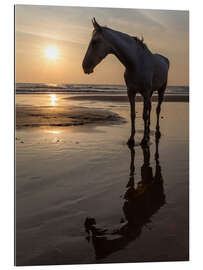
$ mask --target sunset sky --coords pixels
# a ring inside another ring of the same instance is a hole
[[[123,74],[124,68],[114,56],[110,55],[105,58],[101,64],[96,67],[94,73],[87,75],[83,73],[82,67],[82,63],[93,29],[91,18],[95,17],[100,24],[116,30],[140,37],[143,35],[146,43],[151,51],[155,53],[159,53],[169,58],[170,62],[170,68],[168,85],[189,85],[189,13],[186,11],[170,11],[125,9],[64,7],[44,6],[18,5],[15,7],[16,45],[16,82],[68,83],[109,84],[124,84]]]

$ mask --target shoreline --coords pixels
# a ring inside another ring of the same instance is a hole
[[[81,101],[86,100],[100,101],[111,102],[128,102],[128,99],[127,94],[125,95],[79,95],[75,96],[67,97],[64,99],[79,100]],[[170,94],[164,96],[164,102],[189,102],[189,95],[183,95],[185,94],[178,95]],[[137,95],[135,100],[136,102],[140,102],[144,100],[143,99],[141,95]],[[153,102],[158,100],[158,95],[153,95],[151,100]]]
[[[105,124],[122,123],[126,121],[126,116],[122,117],[119,112],[114,112],[108,108],[108,102],[116,104],[123,103],[129,104],[127,95],[112,95],[108,94],[104,95],[99,94],[89,95],[79,94],[81,95],[59,96],[56,98],[57,102],[54,107],[52,104],[52,101],[49,96],[45,97],[45,101],[48,105],[40,105],[41,101],[39,99],[38,105],[26,103],[24,104],[16,104],[16,128],[34,127],[49,126],[77,126],[90,124],[94,124],[98,125]],[[165,95],[164,102],[181,102],[189,103],[189,95]],[[99,108],[94,108],[85,106],[85,107],[80,104],[77,104],[77,101],[102,102],[104,103],[99,105]],[[144,100],[141,95],[136,95],[136,102],[140,102]],[[154,95],[152,98],[152,102],[157,101],[158,96]]]

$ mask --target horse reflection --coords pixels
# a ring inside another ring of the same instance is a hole
[[[156,167],[154,177],[152,169],[150,165],[150,146],[144,146],[142,148],[144,161],[141,170],[141,180],[136,187],[134,182],[135,170],[134,164],[135,154],[134,148],[129,146],[131,156],[130,173],[129,180],[126,187],[127,189],[124,195],[125,201],[123,207],[123,211],[126,219],[121,219],[121,223],[114,228],[106,229],[97,226],[95,218],[86,218],[84,225],[87,233],[88,233],[87,240],[92,241],[95,251],[96,259],[101,259],[116,251],[125,247],[130,242],[136,239],[141,234],[143,226],[150,222],[150,218],[165,204],[165,196],[163,186],[163,181],[159,159],[159,151],[158,147],[159,143],[159,136],[155,136],[155,141],[156,145],[155,156]]]

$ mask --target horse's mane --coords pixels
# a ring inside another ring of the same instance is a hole
[[[141,39],[136,36],[132,36],[132,37],[137,43],[138,44],[144,49],[148,49],[147,45],[144,43],[144,39],[142,36],[142,39]],[[94,29],[92,33],[92,36],[98,31]],[[103,28],[108,29],[110,29],[106,26],[103,26]]]
[[[147,46],[144,42],[143,36],[142,39],[140,39],[136,36],[132,36],[133,39],[144,49],[148,49],[148,48]]]

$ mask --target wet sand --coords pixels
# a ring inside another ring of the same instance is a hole
[[[136,107],[136,145],[134,149],[129,149],[126,144],[130,132],[129,109],[129,104],[121,101],[113,102],[106,102],[99,97],[97,102],[85,98],[78,100],[77,96],[67,99],[67,95],[56,95],[57,100],[53,107],[58,111],[57,118],[63,110],[63,117],[67,116],[64,112],[64,106],[76,116],[81,112],[91,114],[96,111],[100,118],[104,111],[106,115],[121,116],[114,119],[113,124],[105,120],[97,121],[92,124],[86,122],[81,125],[48,125],[30,126],[18,128],[16,132],[16,198],[17,202],[16,219],[16,265],[36,265],[123,262],[172,261],[188,260],[189,256],[189,145],[188,119],[189,106],[187,102],[163,102],[160,124],[162,136],[158,141],[155,137],[155,113],[156,103],[152,102],[152,113],[150,143],[148,148],[142,149],[139,144],[143,135],[142,102],[137,102]],[[37,110],[43,110],[42,105],[50,106],[50,97],[46,95],[35,95],[32,100],[29,95],[17,95],[16,100],[20,107],[28,108],[25,114],[32,110],[37,114]],[[89,229],[83,225],[87,217],[95,218],[95,224]],[[34,116],[25,116],[31,123],[38,118]]]
[[[128,98],[127,95],[79,95],[75,96],[72,96],[71,99],[74,100],[90,100],[99,101],[118,102],[128,102]],[[165,95],[164,100],[166,102],[189,102],[189,95],[182,95],[184,94],[177,95],[167,94],[169,95]],[[142,96],[138,95],[136,97],[136,102],[140,102],[144,100],[143,99]],[[152,102],[157,101],[158,97],[157,95],[153,95],[152,98]]]
[[[116,113],[111,112],[107,110],[85,108],[81,108],[70,106],[68,108],[65,106],[37,106],[16,106],[16,128],[31,127],[54,126],[73,126],[90,124],[107,123],[121,122],[125,120]]]

